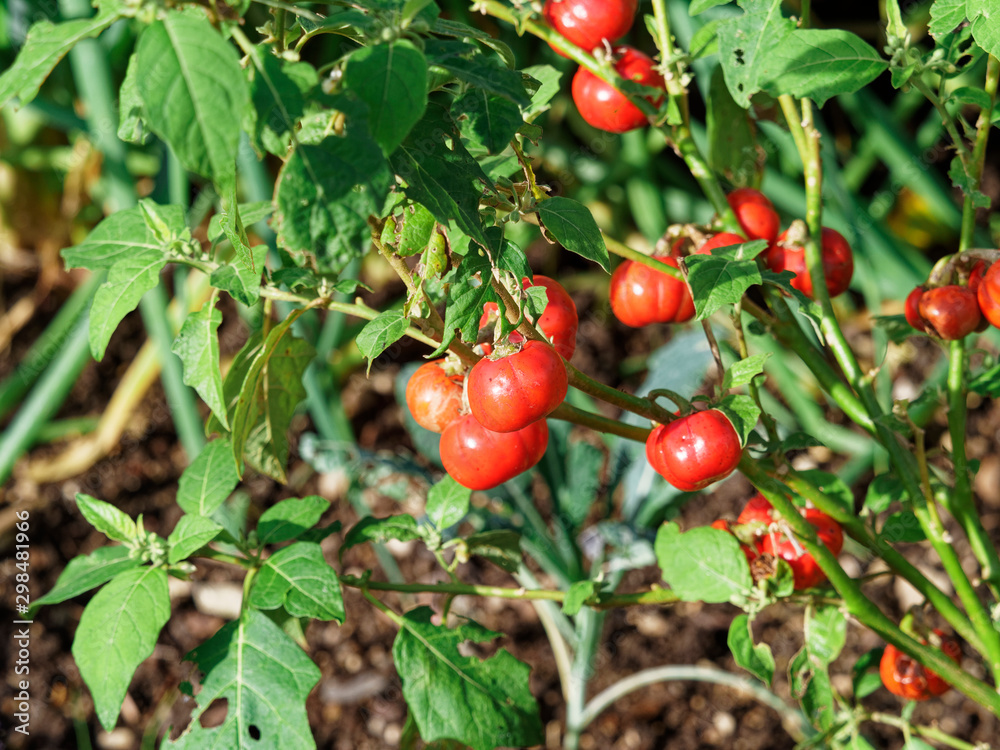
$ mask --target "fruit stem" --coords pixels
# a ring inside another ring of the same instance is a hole
[[[801,112],[795,102],[794,98],[789,94],[780,95],[778,100],[792,136],[803,165],[806,163],[808,156],[808,147],[805,133],[802,123]]]
[[[950,735],[935,727],[923,725],[912,725],[904,718],[880,712],[874,712],[861,719],[884,724],[898,728],[902,731],[911,731],[928,739],[933,740],[956,750],[980,750],[983,746],[963,741]]]
[[[611,253],[643,265],[677,279],[684,279],[682,272],[677,268],[671,266],[654,257],[642,253],[610,237],[602,232],[607,248]]]
[[[556,410],[549,414],[548,418],[557,419],[590,428],[599,432],[617,435],[629,439],[644,443],[652,430],[627,424],[579,409],[567,403],[563,403]]]
[[[760,411],[761,419],[765,429],[768,442],[772,443],[780,439],[775,419],[763,407],[760,397],[760,391],[754,378],[747,385],[749,394]],[[735,304],[731,319],[736,334],[740,359],[745,360],[750,356],[744,329],[742,316],[744,301],[741,300]]]

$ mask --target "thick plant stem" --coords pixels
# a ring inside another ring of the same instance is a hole
[[[595,668],[593,663],[597,645],[604,623],[604,613],[585,608],[578,615],[579,646],[574,656],[571,672],[570,687],[566,710],[566,729],[563,746],[565,750],[578,750],[580,743],[580,736],[585,727],[586,689]]]
[[[988,685],[976,679],[956,665],[939,650],[920,643],[904,633],[862,592],[858,583],[847,574],[827,547],[818,541],[815,528],[805,520],[785,494],[779,483],[750,466],[751,462],[744,458],[739,468],[749,476],[754,475],[754,483],[788,525],[802,545],[814,558],[842,599],[849,613],[881,638],[936,672],[956,689],[1000,716],[1000,695]]]
[[[651,431],[641,427],[627,424],[579,409],[567,403],[563,403],[555,411],[548,415],[548,418],[561,420],[587,427],[596,431],[615,435],[640,442],[645,442]]]

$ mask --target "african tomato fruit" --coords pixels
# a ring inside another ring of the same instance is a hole
[[[980,285],[987,269],[987,264],[983,261],[978,261],[973,267],[969,273],[967,284],[967,286],[972,293],[977,293]]]
[[[524,278],[522,282],[524,289],[533,286],[544,287],[548,302],[536,325],[540,332],[550,339],[556,351],[566,359],[570,359],[575,351],[577,334],[579,322],[577,308],[571,297],[557,281],[542,275],[534,275],[534,281]],[[484,305],[484,311],[478,327],[483,328],[498,311],[497,303],[489,302]]]
[[[762,553],[769,553],[788,562],[792,570],[795,590],[809,588],[817,585],[827,578],[812,555],[804,550],[800,542],[779,531],[769,531],[761,540],[760,549]],[[843,545],[843,534],[840,524],[820,510],[811,508],[799,510],[802,515],[817,531],[817,538],[835,555],[839,554]]]
[[[889,643],[885,649],[881,658],[879,672],[883,684],[891,693],[909,700],[922,701],[947,692],[951,686],[934,672],[920,664]],[[954,636],[947,635],[935,628],[934,632],[940,637],[942,652],[957,664],[961,663],[961,646]]]
[[[688,286],[684,280],[627,259],[617,267],[612,275],[609,292],[611,308],[616,317],[627,326],[638,328],[654,323],[685,322],[694,317],[694,305]],[[674,268],[678,268],[678,260],[668,256],[655,258]]]
[[[977,290],[978,301],[983,316],[994,326],[1000,328],[1000,262],[993,264],[987,269]]]
[[[469,373],[467,386],[469,406],[477,421],[488,430],[504,433],[517,431],[545,417],[564,401],[568,387],[568,377],[562,358],[550,345],[537,341],[528,341],[515,353],[495,359],[485,358],[476,363]]]
[[[742,453],[741,440],[729,419],[721,411],[710,409],[685,416],[666,424],[658,425],[646,440],[646,454],[651,466],[673,486],[683,491],[697,491],[728,476],[738,466]]]
[[[471,413],[450,424],[441,436],[440,451],[442,463],[448,474],[461,485],[473,490],[484,490],[491,489],[535,466],[546,451],[549,435],[547,423],[543,420],[537,421],[518,431],[502,433],[490,431],[482,426]]]
[[[697,249],[696,254],[711,254],[712,250],[733,245],[744,243],[747,239],[734,233],[726,232],[721,232],[711,237]]]
[[[759,191],[751,188],[740,188],[728,194],[727,200],[748,239],[765,239],[772,244],[777,239],[780,226],[780,219],[770,200]]]
[[[543,9],[543,15],[552,27],[570,42],[589,52],[603,45],[605,41],[612,43],[628,33],[633,23],[638,4],[637,0],[547,0]],[[563,52],[553,47],[560,56],[567,57]]]
[[[835,230],[824,227],[822,231],[821,250],[827,289],[830,297],[836,296],[847,290],[853,273],[853,256],[851,248],[844,237]],[[787,229],[767,252],[767,264],[775,273],[787,270],[796,274],[790,284],[808,297],[813,298],[812,280],[806,267],[804,246],[789,243]]]
[[[742,524],[761,523],[768,527],[774,520],[773,515],[773,505],[759,492],[749,500],[740,513],[737,519],[737,524]]]
[[[407,384],[405,396],[407,405],[416,422],[426,429],[439,433],[459,417],[462,405],[464,375],[448,375],[443,367],[444,359],[426,363],[418,368],[413,374]]]
[[[624,133],[647,124],[647,116],[623,94],[607,82],[581,67],[575,75],[571,87],[573,100],[584,120],[594,127],[611,133]],[[655,61],[637,49],[627,46],[620,46],[613,51],[617,59],[614,66],[617,73],[624,78],[648,86],[663,89],[665,85],[664,79],[655,69]],[[648,100],[658,108],[663,97]]]
[[[906,299],[904,311],[907,322],[914,328],[922,332],[926,330],[926,322],[920,314],[919,309],[920,299],[927,289],[923,286],[919,286],[910,292]]]
[[[926,330],[947,341],[962,339],[976,329],[981,319],[981,310],[976,294],[966,287],[955,285],[947,285],[925,291],[919,301],[918,310],[926,325]]]

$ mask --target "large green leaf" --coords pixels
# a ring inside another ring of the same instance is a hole
[[[492,154],[498,154],[506,148],[523,123],[519,107],[511,101],[482,89],[473,87],[453,103],[452,113],[458,122],[462,134],[468,141]]]
[[[748,112],[734,101],[726,84],[722,68],[718,66],[712,74],[706,120],[708,139],[708,157],[711,168],[737,187],[753,186],[756,180],[758,168],[762,169],[761,155],[758,151],[754,131]]]
[[[184,383],[194,388],[224,426],[228,427],[228,418],[226,414],[222,385],[219,344],[217,332],[222,320],[222,313],[215,306],[214,296],[204,304],[200,311],[189,314],[171,348],[172,352],[178,356],[182,362]]]
[[[82,39],[96,37],[121,16],[122,3],[105,1],[97,14],[90,18],[73,20],[57,24],[45,19],[36,22],[29,29],[23,46],[14,62],[0,77],[0,108],[7,103],[16,96],[22,106],[35,98],[42,84],[61,59]]]
[[[112,214],[100,222],[88,235],[82,243],[61,251],[67,268],[86,268],[90,270],[110,269],[120,260],[136,255],[155,252],[163,253],[166,249],[164,243],[147,223],[142,206],[136,206]],[[176,205],[154,205],[157,216],[164,220],[172,234],[180,234],[186,227],[183,207]]]
[[[391,177],[384,158],[377,144],[361,134],[347,138],[329,136],[316,145],[299,145],[280,171],[276,191],[276,209],[275,220],[279,244],[292,253],[298,265],[309,266],[313,257],[321,270],[337,273],[370,246],[371,231],[368,225],[368,217],[379,212],[390,187]]]
[[[264,149],[280,157],[286,154],[299,119],[305,114],[306,95],[318,84],[318,76],[315,68],[310,64],[302,62],[288,62],[270,54],[262,54],[258,56],[260,68],[255,66],[248,69],[250,80],[250,95],[253,106],[248,111],[249,121],[246,128],[250,135],[252,144],[259,150]]]
[[[404,336],[409,326],[409,320],[401,310],[395,309],[382,312],[373,319],[367,322],[356,338],[356,342],[360,351],[367,361],[366,375],[370,371],[372,363],[378,356]]]
[[[208,443],[190,465],[184,471],[179,481],[177,496],[177,503],[187,513],[209,516],[227,499],[239,482],[239,476],[233,460],[231,442],[226,438],[220,438]]]
[[[463,519],[469,510],[471,491],[457,483],[454,479],[447,475],[430,489],[427,496],[426,509],[427,516],[434,525],[441,530],[449,528]]]
[[[83,493],[76,493],[76,500],[78,508],[86,520],[98,531],[104,534],[110,539],[123,542],[130,542],[137,536],[137,529],[135,521],[121,510],[111,504]]]
[[[759,267],[753,258],[767,247],[767,242],[762,239],[736,246],[732,251],[723,251],[709,255],[690,255],[685,262],[689,270],[688,277],[698,320],[703,320],[725,305],[737,303],[749,288],[762,283]]]
[[[978,45],[992,56],[1000,56],[1000,0],[967,0],[966,9],[967,16],[971,22],[972,35]]]
[[[188,170],[213,179],[225,190],[235,180],[235,162],[244,114],[249,101],[248,86],[240,66],[238,54],[203,15],[170,13],[165,19],[154,23],[141,35],[136,52],[138,59],[138,89],[144,105],[144,113],[150,129],[170,145],[180,161]]]
[[[399,40],[392,43],[363,47],[350,56],[344,69],[343,86],[367,104],[370,112],[369,125],[373,136],[386,155],[392,154],[423,114],[427,104],[427,63],[422,52],[411,41]]]
[[[761,71],[774,47],[779,46],[784,38],[795,29],[793,20],[782,17],[780,0],[741,0],[740,5],[744,8],[745,14],[723,21],[718,29],[720,59],[723,69],[726,83],[735,102],[744,108],[749,108],[751,96],[761,89]]]
[[[297,542],[280,550],[267,559],[253,582],[249,603],[259,609],[272,610],[283,606],[290,615],[343,622],[345,615],[339,580],[335,572],[325,560],[319,544],[311,542]]]
[[[488,642],[498,635],[469,620],[453,629],[432,624],[433,611],[427,607],[421,607],[407,613],[402,619],[400,631],[393,645],[393,658],[402,683],[403,695],[425,742],[451,738],[476,750],[492,750],[497,747],[526,747],[543,742],[542,727],[537,705],[529,689],[529,667],[502,649],[487,660],[461,654],[458,647],[465,641]]]
[[[103,727],[108,731],[113,730],[128,687],[136,668],[152,653],[160,631],[170,617],[170,603],[165,569],[145,566],[120,573],[99,591],[89,602],[82,615],[74,637],[72,653],[80,672],[92,695],[97,715]]]
[[[750,621],[746,614],[741,614],[734,618],[731,624],[727,640],[728,645],[737,664],[748,671],[767,685],[771,685],[775,667],[774,657],[769,646],[764,643],[755,643]]]
[[[197,707],[186,730],[175,741],[165,741],[163,747],[181,750],[201,750],[212,747],[229,750],[282,750],[292,748],[305,750],[315,747],[305,708],[305,699],[321,675],[319,669],[285,632],[258,610],[250,608],[245,611],[240,619],[224,626],[210,639],[187,655],[186,659],[195,662],[204,675],[200,692],[196,695]],[[214,702],[220,700],[227,701],[228,709],[222,725],[209,728],[201,726],[200,717]]]
[[[599,264],[606,272],[610,272],[610,261],[606,245],[595,220],[589,209],[581,203],[566,197],[554,197],[539,203],[538,214],[550,234],[568,250]]]
[[[168,560],[170,564],[175,564],[185,559],[218,536],[223,527],[210,519],[200,515],[183,515],[168,538],[169,551]]]
[[[32,601],[31,608],[25,617],[32,619],[35,612],[42,606],[59,603],[97,587],[125,571],[138,567],[142,563],[137,559],[131,557],[129,548],[122,545],[98,547],[88,555],[81,555],[72,559],[59,576],[54,587],[43,596]]]
[[[656,536],[655,550],[664,578],[679,597],[686,601],[702,601],[711,603],[732,602],[743,602],[750,593],[753,583],[745,557],[736,538],[726,532],[706,527],[698,527],[681,534],[677,524],[667,523],[661,526]]]
[[[157,286],[160,272],[166,264],[168,257],[159,250],[144,250],[121,258],[111,267],[107,279],[97,290],[90,311],[89,334],[90,349],[95,360],[100,361],[103,357],[111,337],[121,320],[136,308],[145,293]]]
[[[264,512],[258,521],[257,534],[260,545],[271,544],[295,539],[313,527],[330,506],[329,501],[317,495],[312,495],[302,498],[289,498],[281,501]]]
[[[952,32],[966,20],[966,0],[934,0],[930,10],[931,20],[929,24],[929,31],[936,40]]]

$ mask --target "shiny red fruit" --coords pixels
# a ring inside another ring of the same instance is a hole
[[[567,359],[571,359],[576,347],[576,338],[579,322],[577,308],[571,297],[557,281],[542,275],[535,275],[533,282],[525,277],[522,281],[523,287],[528,288],[532,286],[543,287],[546,291],[548,302],[536,325],[540,332],[550,339],[557,352]],[[478,327],[483,328],[498,310],[497,303],[489,302],[484,305],[484,311]]]
[[[959,340],[971,333],[977,328],[981,319],[981,309],[976,295],[966,287],[955,285],[947,285],[928,290],[920,297],[918,309],[920,315],[926,323],[927,330],[944,340]]]
[[[919,309],[920,299],[927,289],[923,286],[919,286],[910,292],[906,299],[904,311],[907,322],[914,328],[922,332],[926,330],[926,322],[920,314]]]
[[[1000,263],[995,263],[987,269],[977,290],[977,295],[982,314],[993,326],[1000,328]]]
[[[464,377],[460,375],[448,375],[442,367],[444,359],[426,363],[417,369],[408,381],[405,396],[407,405],[416,422],[421,426],[436,433],[441,433],[450,424],[459,418],[462,406],[463,386]]]
[[[792,570],[795,590],[810,588],[817,585],[827,578],[811,554],[805,551],[800,542],[792,539],[779,531],[771,531],[762,538],[760,548],[763,553],[769,553],[788,562]],[[805,519],[816,528],[819,541],[835,555],[839,554],[843,545],[843,533],[840,525],[830,517],[819,510],[810,508],[799,511]]]
[[[780,227],[780,219],[770,200],[759,191],[751,188],[739,188],[728,195],[727,200],[748,239],[764,239],[773,244],[777,238]]]
[[[853,273],[853,256],[851,248],[844,237],[838,231],[828,228],[823,228],[821,249],[827,289],[830,297],[834,297],[847,290]],[[779,272],[786,269],[796,274],[791,285],[812,299],[813,295],[812,281],[806,267],[804,247],[798,245],[786,246],[788,230],[778,237],[778,241],[767,251],[767,262],[772,271]]]
[[[750,499],[744,507],[737,519],[737,524],[743,524],[760,523],[766,526],[770,525],[774,521],[773,514],[773,506],[763,495],[758,492],[755,496]]]
[[[987,269],[987,264],[983,261],[978,261],[973,267],[969,274],[967,286],[972,293],[977,293],[980,285]]]
[[[588,52],[603,46],[605,41],[612,43],[628,33],[633,23],[638,5],[637,0],[547,0],[543,9],[543,15],[552,27],[569,41]],[[557,49],[552,47],[562,57],[568,57]]]
[[[544,418],[564,401],[568,387],[568,376],[562,359],[552,347],[539,341],[528,341],[518,352],[495,360],[483,358],[469,371],[467,387],[469,405],[472,413],[483,427],[494,432],[514,432]]]
[[[623,133],[647,125],[647,116],[624,95],[607,82],[582,67],[575,74],[572,84],[572,97],[583,119],[595,128],[614,133]],[[615,49],[614,54],[619,57],[614,67],[618,74],[624,78],[648,86],[663,89],[665,85],[664,79],[655,69],[655,63],[650,57],[631,47],[623,46]],[[648,99],[658,108],[662,101],[662,97]]]
[[[491,489],[513,478],[536,465],[546,451],[548,440],[548,425],[543,419],[515,432],[501,433],[488,430],[478,423],[471,413],[452,423],[442,434],[440,445],[441,460],[447,473],[460,484],[472,490],[484,490]]]
[[[641,327],[654,323],[685,322],[694,317],[694,306],[688,285],[680,278],[676,278],[638,262],[626,260],[615,269],[610,282],[609,294],[612,311],[621,322],[631,327]],[[674,257],[663,256],[655,258],[674,268],[678,268],[678,262]]]
[[[673,486],[683,491],[697,491],[728,476],[737,466],[741,458],[742,450],[740,438],[729,419],[719,410],[707,410],[682,417],[670,423],[658,425],[647,438],[646,452],[650,465]]]
[[[920,701],[941,695],[949,690],[951,686],[933,671],[925,667],[890,644],[885,647],[881,660],[879,672],[883,684],[891,693],[909,700]],[[945,635],[943,631],[935,629],[935,633],[941,638],[941,651],[957,664],[961,664],[961,646],[954,636]]]
[[[726,232],[722,232],[713,236],[700,246],[696,252],[698,254],[711,254],[713,250],[746,242],[747,239],[734,233]]]

